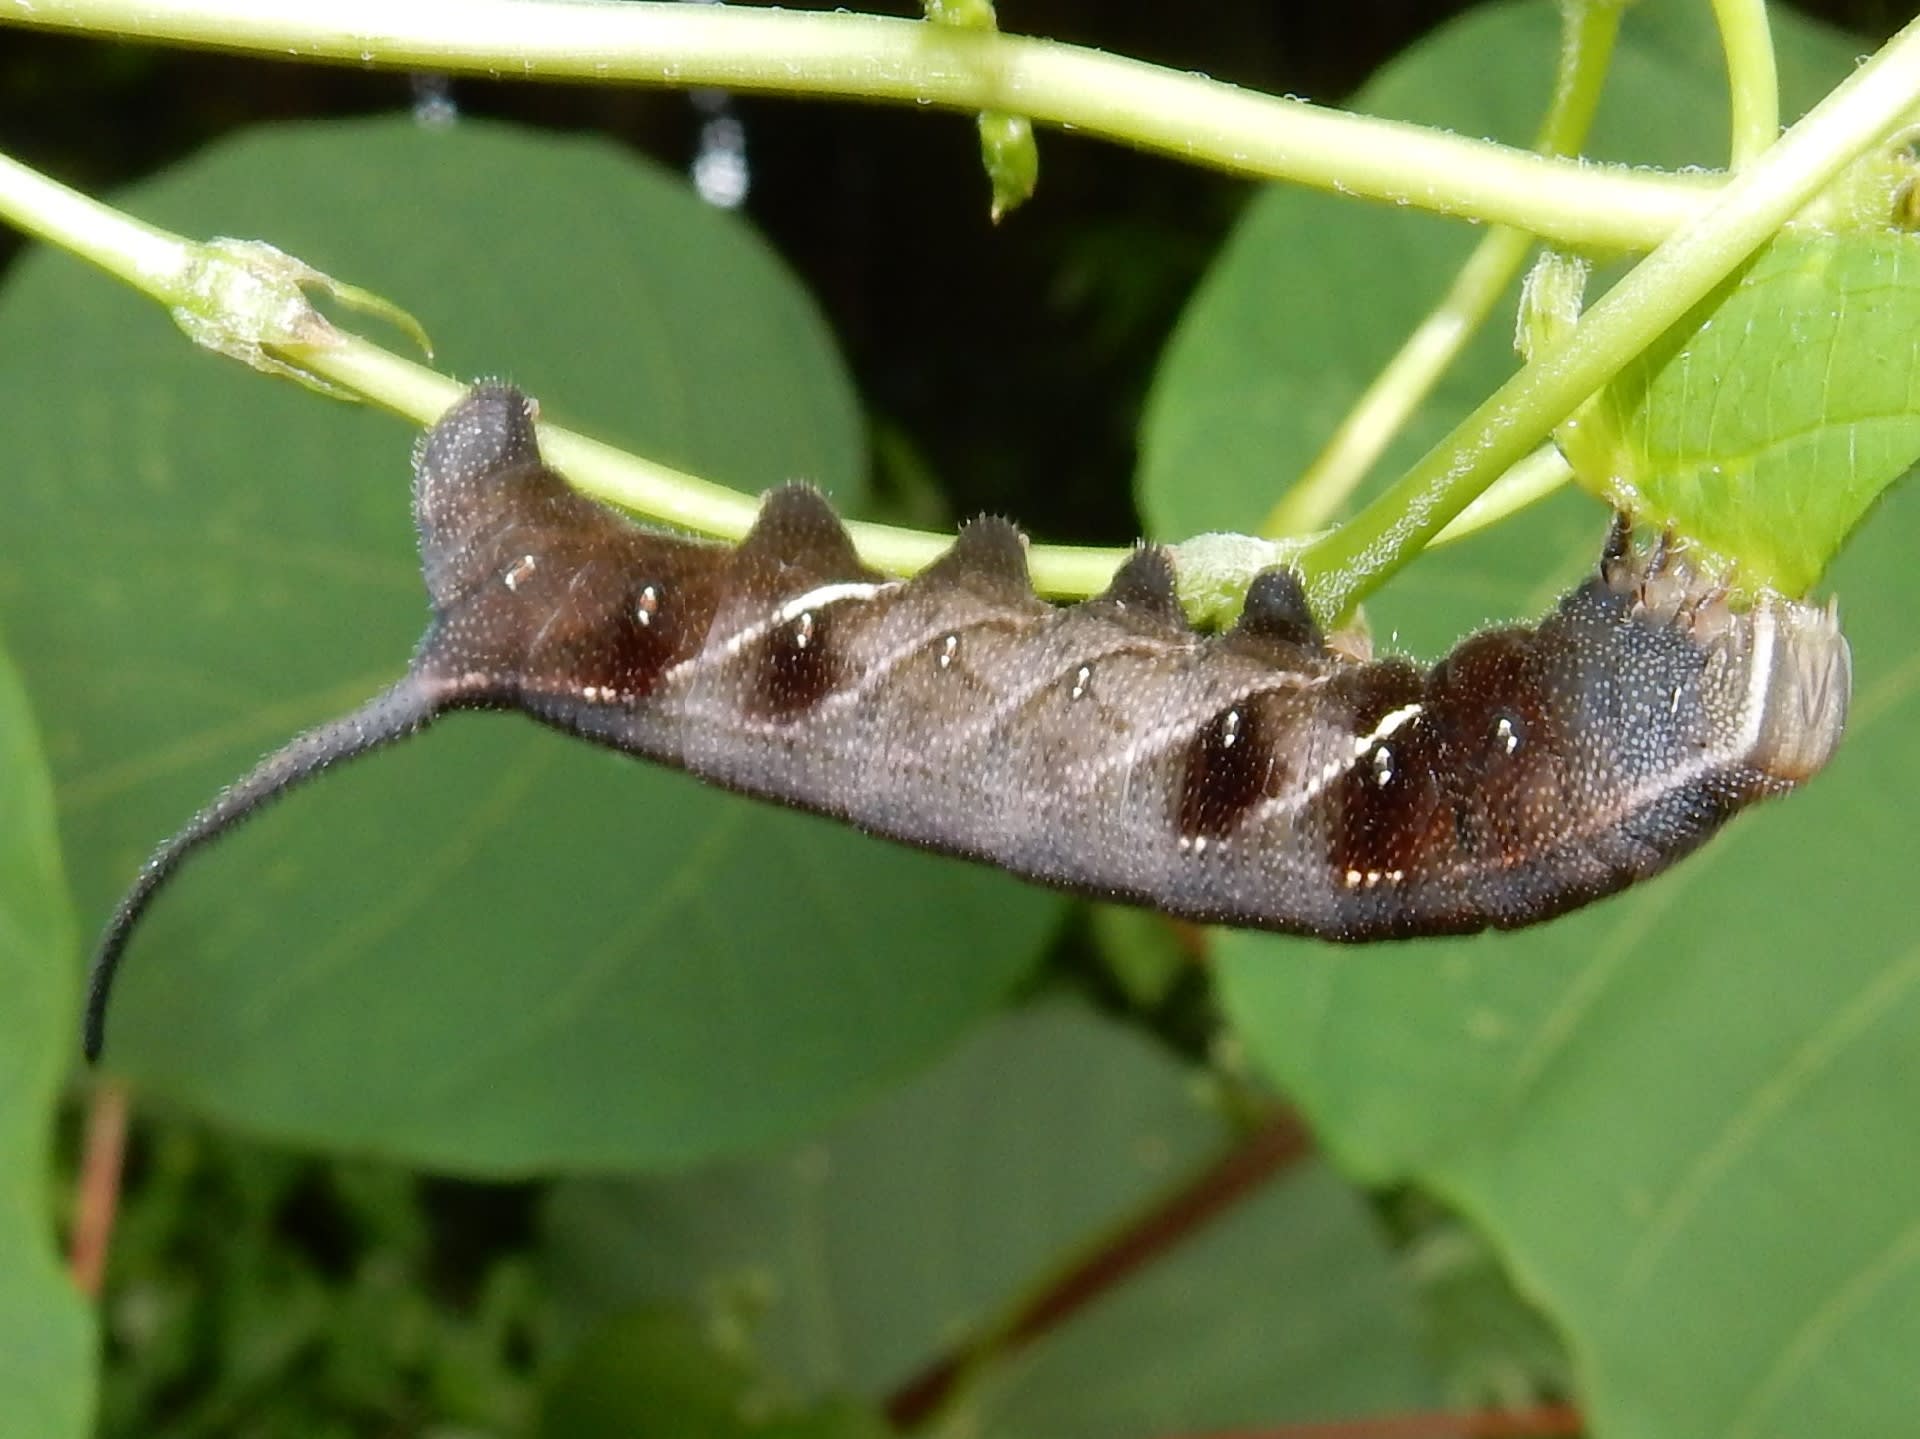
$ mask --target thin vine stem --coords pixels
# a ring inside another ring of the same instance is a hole
[[[1414,125],[1340,112],[1077,46],[885,17],[632,0],[463,0],[455,12],[439,0],[65,0],[0,0],[0,23],[171,42],[265,55],[528,79],[610,81],[912,103],[970,112],[1001,111],[1230,171],[1511,226],[1566,244],[1645,250],[1703,211],[1717,187],[1716,179],[1560,160]]]
[[[25,233],[61,247],[164,303],[174,303],[183,294],[190,261],[179,237],[103,206],[96,201],[37,172],[6,155],[0,153],[0,215]]]
[[[235,264],[229,254],[144,223],[0,154],[0,218],[90,261],[176,312],[229,292],[206,281],[210,270]],[[739,539],[757,514],[758,500],[707,480],[640,457],[575,431],[543,423],[540,438],[547,457],[581,491],[653,520],[716,538]],[[462,382],[325,323],[314,317],[320,341],[262,343],[266,359],[424,426],[434,422],[464,392]],[[1036,590],[1058,598],[1077,599],[1100,591],[1130,551],[1116,548],[1032,545],[1028,554]],[[849,526],[863,558],[883,571],[906,576],[926,567],[952,543],[950,534],[853,521]],[[1540,469],[1515,474],[1445,537],[1456,538],[1527,501],[1542,482]],[[202,314],[229,329],[244,328],[245,317]],[[267,294],[265,309],[279,315],[286,299]],[[251,285],[238,287],[240,293],[258,294]]]
[[[759,499],[632,454],[576,431],[542,422],[538,430],[544,456],[576,489],[646,517],[700,534],[736,541],[746,533],[759,509]],[[356,336],[346,335],[325,346],[287,345],[272,348],[282,359],[420,424],[431,424],[459,397],[464,387],[456,380],[398,356]],[[1028,564],[1038,592],[1064,598],[1080,598],[1103,588],[1130,550],[1036,544],[1029,547]],[[863,560],[885,572],[906,576],[925,568],[952,544],[951,534],[849,520],[848,526]]]
[[[1657,248],[1585,314],[1564,343],[1534,358],[1352,521],[1305,548],[1300,561],[1317,614],[1339,616],[1400,568],[1495,478],[1540,442],[1560,420],[1608,381],[1778,230],[1848,163],[1887,134],[1920,103],[1920,20],[1911,22],[1760,157],[1733,179],[1707,215]]]
[[[1356,402],[1317,457],[1266,517],[1260,533],[1272,537],[1303,534],[1329,522],[1483,325],[1520,270],[1535,241],[1529,233],[1501,225],[1482,238],[1435,309],[1422,321]],[[1562,41],[1553,94],[1534,147],[1545,155],[1577,154],[1589,133],[1618,37],[1622,9],[1617,0],[1584,0],[1563,7]]]
[[[1780,124],[1777,67],[1765,0],[1713,0],[1713,8],[1727,64],[1731,106],[1731,168],[1737,170],[1753,161],[1778,138]]]
[[[135,219],[0,154],[0,218],[88,260],[177,312],[222,293],[222,286],[207,283],[208,272],[233,262],[215,250]],[[582,491],[663,523],[719,538],[737,539],[746,533],[759,507],[756,499],[558,426],[542,425],[541,440],[547,457]],[[324,339],[309,343],[263,341],[266,356],[424,426],[436,420],[464,391],[461,382],[322,323]],[[1028,557],[1034,581],[1041,593],[1077,598],[1100,590],[1129,552],[1124,549],[1034,545]],[[849,524],[862,557],[889,573],[911,574],[925,567],[951,543],[950,535],[862,522]],[[278,315],[286,299],[268,294],[264,308]],[[211,317],[232,328],[246,318],[220,315]]]

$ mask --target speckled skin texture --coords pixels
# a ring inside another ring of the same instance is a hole
[[[1101,597],[1060,609],[1032,594],[1020,534],[1001,520],[974,521],[939,562],[909,582],[889,581],[862,566],[843,527],[817,492],[794,485],[771,493],[751,534],[736,548],[650,533],[576,493],[540,462],[527,399],[506,385],[478,385],[421,442],[414,499],[433,619],[405,679],[359,712],[300,739],[223,794],[153,858],[116,916],[96,966],[88,1040],[97,1049],[107,986],[132,924],[184,855],[325,765],[403,737],[454,708],[519,709],[542,723],[753,795],[841,818],[880,836],[988,862],[1045,883],[1198,919],[1354,941],[1516,926],[1546,919],[1657,872],[1694,848],[1743,806],[1807,779],[1838,743],[1850,690],[1847,647],[1828,613],[1770,596],[1737,614],[1662,550],[1644,560],[1616,541],[1596,574],[1536,626],[1479,633],[1427,671],[1400,659],[1362,662],[1326,646],[1291,575],[1262,575],[1234,630],[1203,636],[1184,623],[1165,550],[1139,550]]]

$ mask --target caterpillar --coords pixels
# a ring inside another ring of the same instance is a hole
[[[1823,767],[1841,737],[1850,693],[1850,652],[1831,612],[1765,593],[1741,612],[1662,544],[1638,553],[1618,522],[1596,572],[1536,625],[1477,633],[1426,670],[1400,658],[1360,659],[1327,645],[1293,573],[1274,568],[1256,578],[1232,629],[1202,635],[1184,621],[1167,549],[1138,548],[1099,597],[1057,608],[1033,593],[1020,531],[1000,519],[975,519],[936,563],[908,581],[889,580],[862,564],[844,526],[815,489],[776,488],[737,547],[648,531],[577,493],[540,459],[529,399],[504,384],[479,384],[446,413],[416,448],[414,506],[432,620],[403,678],[359,709],[295,739],[213,800],[150,858],[110,921],[92,970],[83,1042],[98,1057],[112,981],[138,919],[186,857],[297,784],[460,710],[515,710],[563,732],[911,844],[989,863],[1041,883],[1201,920],[1353,942],[1515,927],[1551,918],[1665,869],[1751,802],[1792,789]]]

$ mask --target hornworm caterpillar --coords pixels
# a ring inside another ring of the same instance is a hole
[[[296,784],[461,709],[516,709],[549,726],[743,792],[844,819],[872,833],[997,865],[1031,880],[1201,920],[1355,941],[1514,927],[1550,918],[1666,868],[1751,801],[1790,790],[1824,765],[1841,736],[1850,690],[1850,653],[1830,613],[1767,594],[1740,613],[1662,547],[1637,557],[1619,526],[1596,573],[1536,626],[1481,632],[1425,671],[1404,660],[1359,661],[1326,646],[1290,573],[1261,574],[1232,630],[1202,636],[1183,621],[1166,550],[1140,548],[1098,598],[1060,609],[1032,593],[1019,531],[999,519],[974,520],[935,565],[907,582],[889,581],[862,565],[844,528],[817,492],[797,485],[770,492],[751,532],[737,548],[646,531],[575,492],[539,458],[528,400],[506,385],[480,385],[451,409],[418,446],[414,501],[432,620],[404,678],[360,709],[296,739],[221,794],[153,855],[113,917],[93,968],[84,1045],[97,1056],[111,981],[135,923],[184,858]]]

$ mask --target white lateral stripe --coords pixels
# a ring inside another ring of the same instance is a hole
[[[1372,746],[1389,737],[1406,724],[1420,717],[1424,710],[1424,704],[1413,702],[1391,711],[1384,715],[1369,734],[1355,737],[1354,741],[1356,756],[1366,753]]]
[[[1746,708],[1734,758],[1743,759],[1751,755],[1759,743],[1766,716],[1766,703],[1772,680],[1777,635],[1775,614],[1771,608],[1757,603],[1751,613],[1753,643],[1750,655]]]
[[[775,612],[773,623],[777,625],[796,619],[805,612],[850,599],[868,600],[887,590],[895,588],[894,584],[847,582],[825,585],[789,600]]]
[[[769,616],[743,628],[712,649],[703,650],[674,666],[662,675],[662,683],[668,682],[681,671],[715,659],[729,659],[782,625],[790,622],[807,612],[846,600],[866,600],[897,587],[897,582],[880,584],[852,582],[821,586],[784,603]]]
[[[1119,753],[1103,757],[1077,777],[1084,783],[1095,783],[1113,770],[1125,766],[1129,773],[1143,761],[1162,753],[1176,743],[1196,738],[1207,721],[1220,712],[1221,706],[1215,706],[1202,715],[1184,715],[1166,724],[1139,732]],[[1270,683],[1260,688],[1244,691],[1227,702],[1225,708],[1236,709],[1253,704],[1270,695],[1316,688],[1325,683],[1328,675],[1275,673],[1274,678],[1292,683]]]

